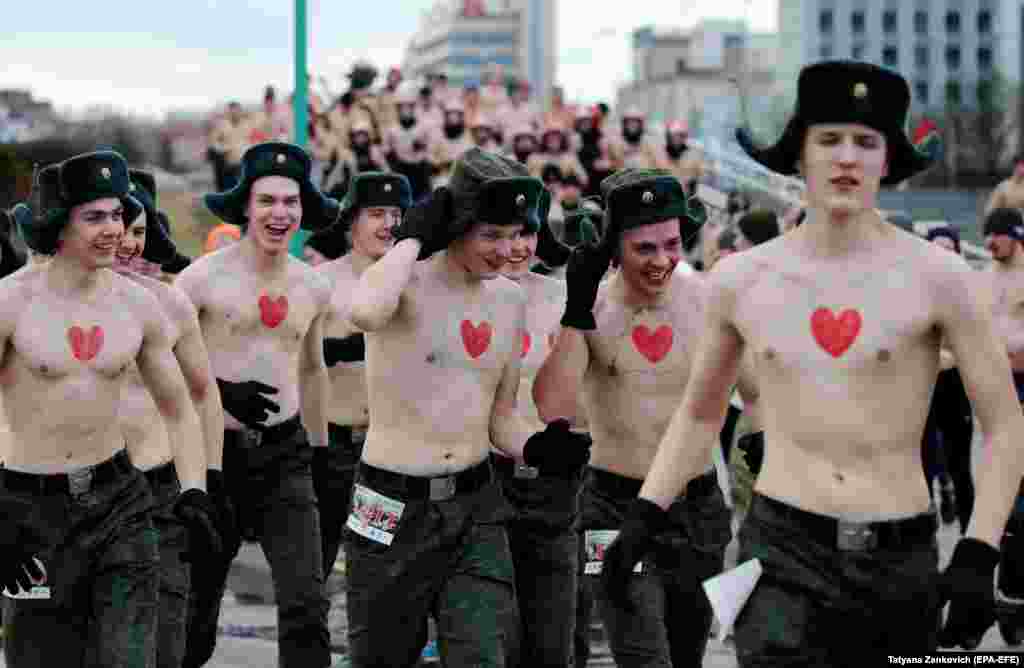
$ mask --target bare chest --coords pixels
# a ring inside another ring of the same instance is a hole
[[[698,311],[691,312],[675,305],[657,309],[636,309],[610,305],[597,315],[597,331],[587,336],[593,364],[599,372],[618,383],[652,385],[660,390],[666,389],[666,385],[685,385],[696,347],[701,324]]]
[[[527,306],[526,327],[521,333],[521,347],[519,353],[522,360],[524,371],[529,375],[535,375],[552,349],[557,338],[564,304],[564,297],[560,298],[554,294],[534,297]]]
[[[840,370],[849,373],[898,368],[900,360],[918,356],[926,346],[937,346],[938,338],[933,308],[925,286],[908,271],[898,270],[828,281],[796,276],[769,276],[752,287],[738,299],[736,323],[745,341],[752,360],[762,368],[784,373],[815,375]]]
[[[86,368],[97,373],[113,378],[121,375],[135,360],[141,347],[143,336],[141,324],[129,312],[110,307],[103,308],[67,307],[51,304],[35,304],[28,307],[17,325],[13,338],[13,346],[26,367],[41,377],[54,379],[75,374]]]
[[[317,312],[316,304],[310,291],[302,286],[293,284],[257,286],[225,286],[215,289],[203,310],[202,317],[205,325],[214,327],[220,334],[232,337],[274,339],[293,344],[298,342],[304,336]]]
[[[999,316],[1005,316],[1015,317],[1024,316],[1024,275],[1018,272],[990,272],[988,276],[992,292],[994,315]]]

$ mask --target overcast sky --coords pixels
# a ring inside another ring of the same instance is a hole
[[[46,0],[39,2],[6,3],[0,29],[0,87],[28,87],[39,97],[51,100],[61,110],[105,104],[156,117],[173,108],[207,109],[233,98],[254,103],[268,82],[286,90],[292,88],[293,0],[173,0],[161,2]],[[614,99],[615,85],[629,78],[628,35],[633,28],[647,24],[686,27],[703,17],[741,18],[748,15],[754,31],[776,30],[776,0],[632,0],[615,3],[597,3],[592,0],[559,0],[559,80],[571,98],[583,92],[588,99]],[[326,76],[337,94],[345,88],[343,76],[354,59],[365,56],[383,68],[400,64],[406,42],[415,31],[421,14],[434,0],[308,0],[310,71]]]

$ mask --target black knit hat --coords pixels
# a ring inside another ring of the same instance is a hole
[[[765,167],[780,174],[791,175],[796,173],[807,130],[811,125],[829,123],[856,123],[875,129],[886,137],[888,156],[888,174],[880,181],[884,185],[895,185],[925,169],[932,163],[935,156],[923,153],[913,145],[905,130],[910,101],[909,89],[906,80],[897,73],[868,63],[856,61],[825,61],[804,67],[799,76],[795,111],[778,142],[769,148],[756,147],[746,128],[737,130],[737,139],[744,151]]]
[[[141,255],[147,261],[162,264],[174,258],[177,250],[168,232],[161,224],[156,199],[156,183],[154,175],[150,172],[138,169],[130,169],[131,181],[130,190],[133,197],[141,204],[146,216],[146,239],[144,249]],[[126,227],[134,220],[125,218]]]

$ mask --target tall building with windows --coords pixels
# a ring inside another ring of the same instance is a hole
[[[797,73],[803,65],[826,59],[853,59],[871,62],[900,72],[909,81],[914,106],[918,109],[939,108],[952,101],[969,108],[977,104],[979,85],[997,74],[1014,84],[1022,80],[1022,40],[1024,36],[1024,3],[1020,0],[779,0],[780,80],[790,95],[794,95]]]
[[[422,16],[419,28],[407,47],[403,67],[406,78],[415,78],[431,73],[444,72],[452,85],[459,86],[471,81],[481,81],[486,71],[500,65],[506,77],[525,78],[534,89],[536,99],[546,100],[556,80],[557,51],[556,34],[557,0],[448,0],[438,2]]]

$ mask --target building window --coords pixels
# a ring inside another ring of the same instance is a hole
[[[863,11],[854,11],[851,15],[851,29],[854,34],[862,34],[865,29],[865,16]]]
[[[930,54],[929,47],[925,45],[918,45],[915,49],[915,65],[920,68],[926,68],[929,66]]]
[[[949,34],[960,34],[960,13],[957,11],[949,11],[946,15],[946,29]]]
[[[896,10],[888,10],[883,13],[883,29],[885,33],[893,33],[898,31],[898,15]]]
[[[951,70],[957,70],[960,68],[961,58],[961,52],[959,46],[947,46],[945,54],[947,68]]]
[[[920,81],[915,84],[915,94],[920,104],[924,105],[928,105],[928,94],[929,90],[928,83],[924,81]]]
[[[888,46],[883,49],[882,55],[883,63],[885,66],[893,68],[898,66],[898,49],[893,46]]]
[[[681,75],[685,74],[687,70],[687,65],[685,59],[678,59],[676,62],[676,74]]]
[[[914,13],[914,25],[915,33],[919,35],[928,35],[928,13],[925,11],[919,10]]]
[[[947,81],[946,88],[946,102],[952,104],[959,104],[961,100],[961,87],[959,81]]]
[[[977,17],[977,29],[979,34],[988,34],[991,30],[992,18],[990,10],[980,10]]]
[[[861,44],[857,44],[852,47],[851,53],[853,60],[864,60],[864,55],[865,47]]]
[[[820,46],[819,51],[819,55],[820,59],[825,60],[831,59],[833,51],[831,45],[825,44]]]
[[[979,47],[977,51],[978,69],[984,71],[991,69],[992,65],[993,56],[991,48],[987,47]]]
[[[819,31],[824,34],[831,34],[833,29],[833,11],[829,9],[830,10],[821,10],[819,17]]]

